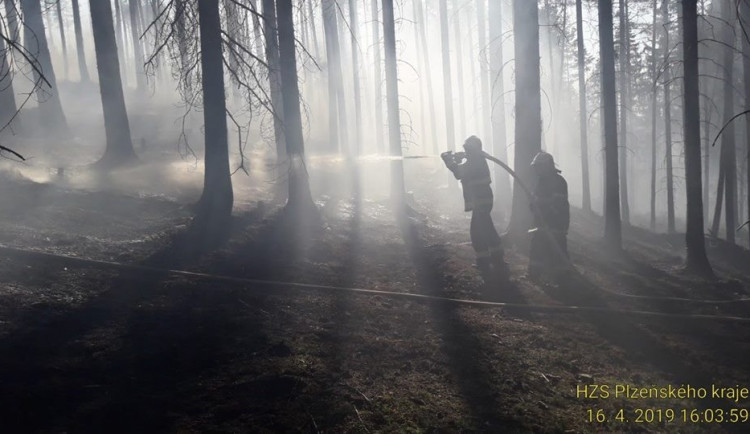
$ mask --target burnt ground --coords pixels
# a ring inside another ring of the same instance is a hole
[[[325,222],[322,228],[298,229],[286,224],[276,206],[257,201],[235,212],[231,239],[214,252],[196,252],[186,235],[191,213],[185,201],[167,197],[81,190],[5,177],[0,186],[0,244],[67,256],[247,278],[540,305],[573,305],[677,314],[654,317],[622,315],[612,311],[550,313],[514,307],[475,307],[452,303],[194,277],[0,251],[0,417],[3,432],[439,432],[747,431],[750,423],[682,423],[680,410],[726,409],[750,409],[747,399],[737,403],[724,399],[577,399],[576,386],[599,384],[722,386],[749,386],[750,323],[684,318],[683,313],[750,317],[748,303],[700,303],[662,298],[729,300],[748,296],[750,254],[712,242],[708,245],[719,279],[708,281],[687,273],[681,268],[681,238],[626,228],[626,254],[614,257],[600,245],[601,219],[575,211],[569,249],[578,272],[560,281],[532,282],[523,276],[527,259],[520,248],[508,247],[506,254],[514,275],[513,283],[483,287],[474,268],[466,215],[448,213],[416,198],[417,215],[402,227],[395,223],[386,202],[364,200],[361,206],[325,197],[319,202]],[[675,410],[674,422],[634,421],[637,409]],[[607,422],[588,422],[589,411],[605,410]],[[614,420],[617,410],[625,409],[629,422]]]

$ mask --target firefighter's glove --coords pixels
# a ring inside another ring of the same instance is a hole
[[[441,155],[442,160],[443,160],[445,165],[449,168],[456,165],[453,153],[453,151],[446,151],[448,152],[443,152]]]

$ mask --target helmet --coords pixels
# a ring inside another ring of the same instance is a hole
[[[476,136],[472,135],[464,141],[464,149],[468,152],[477,152],[482,150],[482,143],[480,139]]]
[[[561,172],[555,168],[554,159],[552,155],[546,152],[542,151],[537,154],[532,161],[531,164],[532,167],[543,170],[547,170]]]

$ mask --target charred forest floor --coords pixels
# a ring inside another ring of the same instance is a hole
[[[748,408],[749,402],[711,399],[675,400],[577,399],[576,386],[590,384],[726,386],[750,386],[750,323],[665,317],[640,317],[607,312],[548,313],[519,308],[482,308],[450,303],[223,281],[18,254],[0,249],[0,417],[3,432],[584,432],[612,431],[659,432],[747,431],[750,423],[634,422],[636,409]],[[570,250],[577,272],[560,281],[535,282],[524,277],[527,259],[522,249],[508,246],[505,254],[513,272],[512,283],[483,286],[473,263],[467,217],[416,199],[416,214],[406,227],[397,225],[386,202],[319,199],[324,227],[300,228],[287,225],[277,207],[258,200],[235,212],[230,240],[213,252],[196,252],[186,235],[192,212],[185,202],[162,196],[150,197],[75,189],[5,176],[0,184],[0,244],[59,255],[255,279],[372,289],[466,299],[546,305],[571,305],[684,314],[750,316],[750,303],[703,303],[636,297],[641,296],[725,300],[748,297],[750,254],[745,250],[709,242],[710,255],[719,278],[707,281],[683,271],[681,238],[626,227],[624,256],[607,255],[599,240],[602,222],[595,216],[574,211]],[[590,423],[588,410],[605,410],[608,422]],[[631,421],[621,422],[613,418],[623,408]]]

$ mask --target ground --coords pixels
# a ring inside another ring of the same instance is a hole
[[[213,252],[199,252],[189,243],[190,206],[180,195],[150,195],[78,188],[66,182],[35,183],[14,172],[6,173],[0,185],[0,403],[3,432],[450,432],[747,431],[749,400],[707,399],[587,399],[575,396],[578,386],[627,384],[634,386],[750,387],[750,322],[731,318],[750,318],[746,301],[722,302],[747,297],[750,254],[712,241],[708,248],[719,278],[707,281],[682,269],[681,237],[655,234],[636,228],[625,228],[625,254],[612,255],[600,244],[601,218],[574,209],[570,253],[577,271],[564,280],[536,282],[523,277],[527,260],[523,247],[507,246],[506,255],[514,277],[510,284],[482,285],[468,240],[468,216],[416,194],[408,225],[398,226],[386,200],[353,201],[315,194],[323,217],[323,227],[292,228],[269,196],[239,194],[229,240]],[[357,293],[336,288],[357,288],[459,299],[513,303],[505,306],[473,306],[450,301]],[[690,423],[693,408],[705,416],[724,408],[726,422],[733,407],[746,423]],[[642,409],[675,410],[671,424]],[[543,307],[565,305],[602,309],[558,312]],[[215,276],[200,276],[158,271],[167,269],[195,271]],[[282,282],[308,283],[321,286],[289,286]],[[594,422],[600,408],[608,420]],[[111,263],[140,265],[144,268],[121,267]],[[620,408],[628,421],[615,420]],[[657,316],[632,311],[664,313]]]

